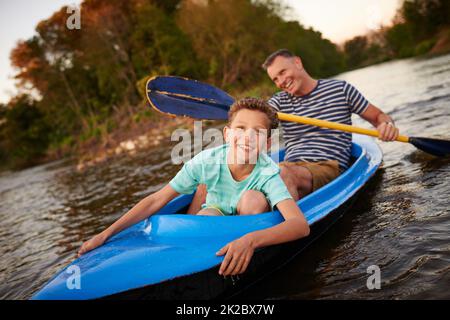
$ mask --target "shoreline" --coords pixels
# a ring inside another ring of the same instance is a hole
[[[94,143],[88,143],[82,146],[75,152],[75,156],[78,157],[76,167],[78,171],[82,171],[87,168],[100,164],[116,156],[124,154],[128,154],[132,155],[141,150],[148,149],[161,145],[162,142],[171,136],[172,132],[178,128],[189,127],[194,120],[187,118],[162,116],[162,118],[157,120],[150,120],[132,124],[131,128],[127,130],[115,130],[107,135],[107,142],[97,141]]]
[[[59,160],[73,158],[76,165],[77,170],[81,171],[87,168],[104,162],[115,156],[126,153],[133,154],[140,150],[152,148],[160,145],[163,140],[171,136],[173,130],[180,128],[192,129],[195,119],[184,117],[173,117],[163,114],[156,113],[157,116],[135,122],[131,119],[124,119],[120,126],[107,134],[101,138],[92,138],[71,147],[67,146],[62,146],[50,151],[46,155],[27,165],[16,167],[11,167],[7,165],[0,168],[1,172],[12,170],[17,171]],[[423,55],[415,56],[409,58],[422,58],[429,59],[445,55],[450,54],[450,31],[447,30],[446,37],[442,37],[442,39],[433,51]],[[263,83],[244,92],[259,95],[266,95],[271,88]],[[378,64],[372,64],[357,69],[362,69]],[[248,95],[234,93],[236,97]],[[402,59],[393,59],[384,62],[389,62]],[[354,71],[354,70],[344,72],[344,73]]]

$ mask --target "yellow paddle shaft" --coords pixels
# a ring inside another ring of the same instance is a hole
[[[378,131],[376,130],[367,129],[353,126],[339,123],[322,120],[301,116],[294,115],[283,113],[278,112],[278,118],[283,121],[297,122],[299,123],[332,129],[353,133],[355,133],[372,136],[374,137],[378,137]],[[396,141],[405,142],[409,142],[409,138],[406,136],[399,135]]]

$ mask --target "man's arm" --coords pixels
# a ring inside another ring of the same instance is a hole
[[[287,199],[279,202],[277,206],[286,221],[269,228],[252,232],[247,234],[236,240],[229,243],[218,251],[217,255],[226,255],[219,270],[219,274],[225,275],[235,275],[245,272],[251,260],[255,249],[266,246],[273,245],[295,240],[304,237],[308,236],[310,231],[309,226],[304,216],[293,199]]]
[[[379,139],[386,141],[395,141],[399,134],[399,130],[395,126],[393,119],[375,106],[369,103],[369,105],[367,108],[360,116],[364,119],[372,124],[376,128],[379,133]]]

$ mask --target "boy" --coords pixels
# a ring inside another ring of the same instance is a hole
[[[186,163],[180,171],[165,187],[142,200],[123,216],[108,228],[83,244],[78,253],[80,255],[101,245],[111,236],[140,221],[147,218],[159,210],[171,200],[182,193],[187,194],[193,193],[199,184],[205,184],[208,192],[205,203],[197,215],[241,215],[263,213],[276,206],[283,216],[285,221],[273,227],[249,233],[229,243],[218,251],[216,255],[225,255],[218,273],[222,275],[234,275],[242,273],[246,270],[256,248],[295,240],[309,235],[309,226],[302,213],[294,201],[281,179],[278,166],[262,151],[266,145],[270,147],[270,130],[278,127],[278,119],[276,113],[263,99],[247,98],[235,102],[229,112],[229,123],[224,129],[225,145],[203,151]]]

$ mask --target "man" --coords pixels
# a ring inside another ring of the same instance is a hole
[[[281,49],[270,55],[262,65],[275,85],[282,90],[269,99],[269,104],[280,112],[309,117],[347,124],[351,124],[351,113],[357,114],[377,128],[380,140],[391,141],[396,139],[399,133],[391,117],[369,102],[351,85],[345,81],[329,79],[314,80],[304,69],[301,59],[285,49]],[[289,122],[282,122],[283,134],[286,147],[285,162],[280,163],[282,177],[294,199],[297,200],[314,191],[333,180],[341,173],[348,168],[351,151],[351,134],[340,131]]]
[[[304,69],[301,59],[284,48],[271,54],[266,60],[263,65],[270,78],[281,91],[270,98],[268,102],[275,109],[280,112],[309,117],[347,124],[351,124],[351,114],[356,113],[374,126],[378,130],[380,139],[384,141],[392,141],[396,139],[399,133],[391,117],[366,100],[358,90],[348,83],[341,80],[325,79],[315,80]],[[282,125],[284,142],[286,147],[285,161],[280,164],[281,176],[292,196],[296,201],[333,180],[348,168],[351,152],[351,134],[335,130],[283,121]],[[196,212],[205,199],[207,192],[205,187],[201,185],[198,189],[187,213]]]

